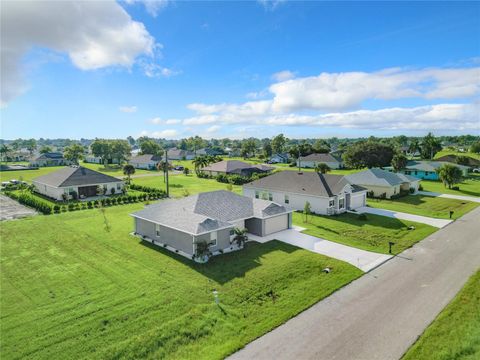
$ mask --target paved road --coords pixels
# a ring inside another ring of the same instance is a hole
[[[13,200],[3,195],[0,195],[0,220],[7,220],[20,218],[28,216],[35,215],[37,211],[24,206]]]
[[[418,194],[422,195],[435,197],[448,198],[460,200],[476,202],[480,203],[480,197],[468,196],[462,195],[446,194],[434,192],[420,191],[418,191]]]
[[[268,235],[263,237],[259,237],[249,233],[249,239],[263,243],[275,239],[314,252],[347,262],[359,268],[363,271],[367,272],[378,266],[392,257],[387,255],[363,250],[334,242],[299,232],[305,229],[294,226],[293,228]]]
[[[330,296],[271,332],[251,343],[242,350],[233,355],[230,359],[286,359],[391,360],[398,360],[428,325],[462,287],[466,281],[480,266],[480,207],[450,225],[436,232],[415,246]]]
[[[451,223],[453,220],[433,218],[424,216],[417,215],[401,212],[377,208],[367,207],[363,207],[356,209],[357,212],[364,213],[368,213],[383,216],[407,220],[415,222],[422,223],[433,226],[438,228],[442,228]]]

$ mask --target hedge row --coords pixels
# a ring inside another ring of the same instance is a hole
[[[242,185],[250,182],[264,177],[271,174],[266,172],[264,173],[255,173],[250,176],[244,176],[232,174],[232,175],[223,174],[219,174],[215,176],[212,176],[205,173],[200,172],[198,175],[199,178],[203,178],[214,179],[222,183],[229,183],[235,185]]]
[[[43,214],[48,215],[52,213],[53,207],[40,200],[39,200],[32,195],[28,193],[21,193],[19,194],[7,191],[4,194],[16,200],[21,204],[31,207],[35,209]]]
[[[156,188],[138,185],[132,183],[129,186],[130,189],[144,192],[150,194],[157,194],[158,198],[166,197],[166,195],[165,191],[161,190]]]

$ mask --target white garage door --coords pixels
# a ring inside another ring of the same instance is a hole
[[[352,193],[350,204],[350,208],[353,209],[357,209],[357,208],[365,206],[365,193],[361,193],[363,194],[353,195]]]
[[[288,214],[284,214],[275,217],[269,218],[265,220],[265,235],[266,235],[283,230],[287,229],[288,227]]]

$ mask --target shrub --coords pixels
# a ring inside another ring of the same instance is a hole
[[[98,200],[94,200],[93,203],[96,208],[98,208],[100,203],[99,202]]]
[[[111,205],[111,201],[110,198],[106,198],[108,199],[105,199],[105,203],[108,207],[109,206]]]
[[[114,197],[110,199],[112,205],[117,205],[117,199],[118,198]]]
[[[419,191],[423,191],[423,187],[420,183],[419,187]]]
[[[115,193],[115,188],[111,188],[110,191],[111,195],[114,195]]]
[[[61,206],[61,210],[62,212],[66,212],[67,210],[68,209],[64,206]]]
[[[454,186],[453,185],[452,190],[459,190],[459,186]]]
[[[62,208],[58,205],[54,205],[53,209],[54,213],[58,214],[59,212],[60,214],[61,209]]]
[[[414,188],[410,188],[409,191],[410,194],[412,194],[416,191],[415,190]]]
[[[73,203],[69,203],[68,206],[68,210],[70,211],[74,211],[75,210],[74,205]]]

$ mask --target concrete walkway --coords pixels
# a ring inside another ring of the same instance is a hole
[[[433,218],[429,217],[394,211],[383,209],[368,207],[362,207],[355,210],[360,213],[368,213],[383,216],[416,222],[425,224],[439,228],[442,228],[451,223],[453,220]]]
[[[367,251],[344,245],[309,235],[299,232],[305,229],[294,226],[294,228],[274,233],[264,237],[259,237],[252,234],[248,234],[249,239],[263,243],[275,239],[304,249],[324,255],[347,262],[359,268],[363,271],[367,272],[378,266],[392,257],[389,255]]]
[[[355,360],[398,360],[464,285],[467,280],[480,266],[480,221],[480,206],[448,226],[441,229],[389,261],[326,298],[287,322],[249,344],[243,349],[232,355],[230,359],[284,360],[290,359]]]
[[[448,194],[433,192],[422,191],[418,191],[418,194],[428,196],[446,198],[468,201],[480,203],[480,197],[469,196],[461,195]]]

